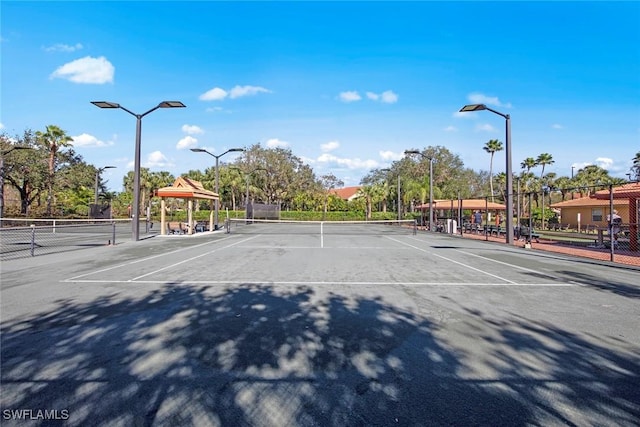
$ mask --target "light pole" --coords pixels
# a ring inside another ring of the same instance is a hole
[[[401,189],[400,184],[401,184],[400,177],[400,172],[398,169],[397,182],[397,199],[396,204],[397,202],[397,219],[401,221],[400,202],[401,197],[400,193]],[[385,168],[380,170],[382,172],[392,172],[392,169],[388,168]]]
[[[102,171],[112,168],[116,168],[116,166],[107,166],[103,167],[96,170],[95,179],[95,181],[94,204],[97,205],[98,203],[98,195],[99,177]]]
[[[429,231],[434,231],[433,226],[433,161],[434,161],[433,157],[428,156],[421,152],[417,150],[405,150],[405,155],[420,155],[425,159],[429,159]]]
[[[505,142],[506,150],[506,182],[507,186],[505,198],[506,198],[506,208],[507,212],[506,225],[506,240],[507,244],[513,244],[514,239],[513,218],[513,185],[512,164],[511,141],[511,128],[510,115],[501,113],[488,107],[484,104],[469,104],[461,108],[459,112],[470,112],[483,110],[487,110],[504,118],[506,122],[506,144]]]
[[[140,199],[140,168],[141,146],[141,124],[142,118],[159,108],[177,108],[186,107],[181,101],[165,101],[161,102],[156,106],[142,114],[137,114],[131,111],[117,103],[104,101],[92,101],[91,103],[100,108],[109,109],[121,109],[136,117],[136,135],[135,146],[134,169],[134,175],[133,202],[131,211],[132,217],[132,238],[135,242],[139,240],[139,221]]]
[[[242,152],[246,151],[242,148],[231,148],[219,155],[215,155],[211,153],[205,149],[197,148],[192,148],[191,151],[194,152],[199,152],[208,154],[216,159],[215,168],[215,192],[218,196],[218,198],[214,200],[214,230],[218,229],[219,203],[219,158],[230,152]]]
[[[4,218],[4,176],[5,172],[4,167],[4,156],[10,153],[15,150],[33,149],[32,147],[24,146],[13,146],[6,150],[2,150],[0,153],[0,218]]]

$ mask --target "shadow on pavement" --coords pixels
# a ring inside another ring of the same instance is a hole
[[[504,324],[499,339],[512,350],[556,367],[541,380],[521,380],[528,373],[526,361],[495,350],[491,355],[499,380],[470,379],[465,360],[468,354],[435,337],[439,327],[427,319],[372,298],[348,298],[332,294],[320,298],[312,289],[302,287],[285,291],[268,286],[237,286],[226,289],[214,289],[172,282],[140,299],[106,297],[87,303],[60,301],[57,310],[2,325],[2,411],[19,409],[68,410],[70,418],[64,425],[244,425],[248,426],[455,425],[525,425],[569,422],[558,408],[576,400],[579,408],[614,414],[620,426],[638,419],[638,393],[626,387],[638,378],[637,356],[614,354],[547,325]],[[590,385],[599,373],[611,380],[603,390]],[[552,392],[562,397],[557,403],[542,398]]]

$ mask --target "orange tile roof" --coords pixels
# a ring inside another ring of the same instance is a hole
[[[218,194],[214,192],[205,189],[201,182],[185,177],[178,177],[174,182],[172,186],[161,188],[157,190],[157,195],[161,197],[188,198],[205,199],[213,200],[218,199]]]
[[[596,206],[609,206],[609,199],[598,199],[591,197],[583,197],[575,199],[563,201],[563,202],[552,203],[550,206],[552,208],[566,208],[573,207]],[[614,205],[626,204],[618,199],[619,200],[614,200]]]
[[[613,199],[629,199],[631,198],[640,199],[640,183],[631,183],[618,186],[613,188]],[[597,191],[594,195],[595,198],[600,199],[609,199],[610,195],[609,189],[604,189],[606,190]]]
[[[506,206],[500,203],[488,202],[484,199],[462,199],[462,209],[480,210],[484,211],[485,209],[494,210],[505,210]],[[434,209],[454,209],[458,209],[458,200],[444,199],[434,200]],[[418,206],[417,209],[429,209],[429,202]]]
[[[339,197],[344,200],[350,200],[354,198],[362,187],[358,186],[350,186],[352,187],[347,187],[335,189],[330,190],[330,193],[335,194]]]

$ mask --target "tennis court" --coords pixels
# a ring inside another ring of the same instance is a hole
[[[640,309],[639,270],[439,234],[418,233],[410,223],[348,224],[239,221],[223,232],[186,236],[159,236],[144,241],[79,251],[75,261],[61,254],[2,263],[2,410],[34,409],[68,411],[67,425],[342,425],[637,425],[640,420],[640,333],[637,326]]]

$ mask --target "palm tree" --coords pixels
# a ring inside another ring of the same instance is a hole
[[[45,132],[36,131],[37,142],[45,151],[48,156],[47,197],[47,201],[46,212],[47,216],[51,216],[52,211],[53,191],[59,149],[71,146],[71,142],[73,139],[66,134],[66,132],[57,126],[53,125],[48,125]]]
[[[573,183],[572,179],[568,177],[564,176],[560,177],[555,180],[555,187],[557,187],[560,192],[562,196],[562,201],[564,201],[566,196],[569,192],[570,191],[572,191]]]
[[[492,203],[494,201],[493,190],[493,180],[492,165],[495,152],[503,150],[502,142],[496,139],[492,139],[487,142],[483,148],[486,152],[490,153],[490,187]]]
[[[526,170],[527,175],[533,167],[537,166],[536,159],[532,158],[533,157],[528,157],[522,162],[521,163],[521,168]]]
[[[542,166],[542,170],[540,175],[541,179],[544,175],[544,171],[545,167],[548,163],[550,165],[555,162],[553,159],[551,154],[547,153],[543,153],[539,155],[535,161],[536,165],[540,165]]]
[[[631,169],[632,173],[636,174],[635,175],[635,179],[640,181],[640,151],[636,153],[634,158],[632,159],[633,165]]]

